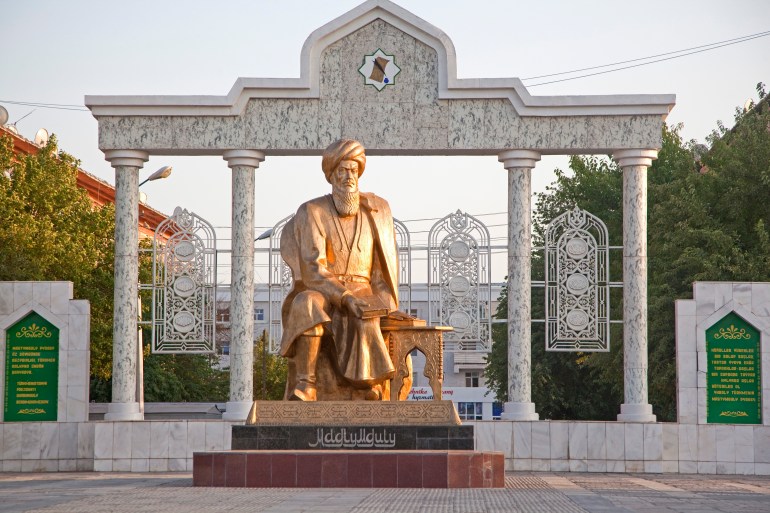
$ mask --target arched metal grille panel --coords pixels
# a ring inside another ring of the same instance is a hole
[[[293,218],[294,214],[290,214],[274,225],[269,241],[269,262],[268,299],[269,351],[274,354],[279,353],[282,333],[281,305],[292,287],[293,279],[291,271],[280,255],[280,241],[283,230],[288,222]]]
[[[444,335],[445,348],[455,351],[489,351],[491,347],[491,280],[489,232],[485,225],[471,215],[458,210],[434,224],[429,233],[428,262],[429,324],[451,326],[455,330]]]
[[[546,351],[558,351],[609,352],[610,307],[609,302],[609,254],[607,228],[602,221],[588,212],[576,207],[554,219],[547,227],[545,239],[545,275]]]
[[[152,349],[153,353],[213,353],[215,346],[216,268],[216,236],[212,225],[195,214],[177,206],[172,216],[163,221],[158,227],[153,238],[153,294]],[[158,235],[171,233],[165,242]]]
[[[411,307],[411,250],[410,235],[408,230],[404,223],[394,218],[394,224],[396,235],[396,242],[398,250],[399,264],[399,271],[398,275],[399,283],[399,309],[409,314]]]

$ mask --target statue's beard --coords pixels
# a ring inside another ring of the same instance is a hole
[[[344,217],[356,215],[359,209],[359,192],[357,188],[355,191],[342,191],[333,187],[332,196],[336,210],[340,215]]]

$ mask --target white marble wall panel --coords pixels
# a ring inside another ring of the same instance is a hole
[[[187,149],[191,150],[225,148],[238,148],[249,147],[248,141],[248,130],[244,118],[238,117],[233,118],[218,116],[208,117],[178,117],[172,119],[172,130],[175,149],[183,150]],[[259,119],[255,115],[252,119]]]
[[[712,462],[716,461],[716,426],[712,425],[698,425],[698,460],[702,462]]]
[[[160,421],[151,423],[150,453],[149,458],[161,458],[165,459],[169,457],[170,423],[165,421]]]
[[[737,463],[754,463],[754,426],[746,426],[736,425],[734,428],[734,461]]]
[[[223,450],[224,446],[224,432],[225,424],[220,422],[207,422],[205,425],[205,450],[210,451]]]
[[[14,282],[13,311],[17,310],[33,301],[33,282]]]
[[[49,310],[51,305],[51,286],[50,282],[33,282],[33,296],[32,300],[36,303],[44,307]]]
[[[27,423],[22,423],[21,436],[21,460],[33,460],[40,459],[41,449],[41,436],[42,430],[40,422],[31,422]]]
[[[770,427],[766,426],[754,426],[754,449],[755,463],[770,464]]]
[[[658,461],[662,460],[663,446],[662,425],[657,423],[650,423],[646,424],[643,424],[644,450],[644,461]]]
[[[188,433],[187,422],[179,421],[171,422],[169,426],[168,451],[168,457],[174,459],[183,459],[187,458],[187,453]]]
[[[587,429],[587,423],[581,422],[571,422],[569,425],[569,459],[579,459],[583,460],[587,458],[587,444],[588,440]]]
[[[551,457],[550,434],[551,422],[531,422],[532,447],[533,469],[534,471],[536,465],[534,460],[537,459],[547,463]]]
[[[59,316],[79,314],[82,315],[90,315],[90,303],[86,300],[72,300],[73,296],[73,282],[51,282],[51,298],[50,309],[52,313]],[[85,311],[80,311],[81,308],[85,308]]]
[[[770,284],[766,283],[751,283],[751,289],[752,293],[751,300],[751,309],[754,314],[761,317],[770,317]]]
[[[8,315],[14,312],[13,304],[14,296],[14,282],[0,282],[0,316]]]
[[[115,422],[113,429],[113,452],[112,457],[115,459],[130,459],[132,451],[132,441],[131,434],[132,422]]]
[[[605,443],[606,449],[606,456],[608,460],[621,461],[625,460],[625,425],[622,423],[618,423],[608,422],[605,427],[606,437]]]
[[[679,424],[679,450],[678,452],[680,461],[698,461],[698,430],[696,425],[684,424]]]
[[[661,431],[662,439],[662,461],[678,461],[679,455],[679,428],[677,424],[673,423],[664,423]]]
[[[606,424],[603,422],[591,422],[587,424],[587,458],[590,460],[605,460],[607,457],[607,441]],[[605,465],[605,470],[601,470],[602,472],[607,470]],[[590,471],[601,471],[599,470],[589,470]]]
[[[717,425],[715,433],[716,449],[716,462],[735,462],[735,426],[731,425]]]
[[[250,100],[246,109],[245,131],[246,147],[259,149],[280,147],[290,149],[306,149],[318,146],[318,116],[319,102],[315,100],[254,99]],[[236,148],[240,146],[227,146]]]
[[[53,425],[58,427],[57,433],[58,437],[58,458],[63,459],[70,459],[74,461],[78,456],[78,424],[74,422],[63,422]]]
[[[149,458],[131,458],[131,472],[146,472],[150,471]]]
[[[174,120],[168,116],[133,116],[129,117],[99,117],[99,149],[166,149],[175,148],[180,140],[174,133]]]
[[[40,459],[58,459],[60,456],[58,425],[57,423],[45,422],[40,425]]]
[[[133,459],[147,459],[150,455],[151,431],[151,426],[156,423],[150,422],[134,422],[130,424],[131,430],[131,448],[130,457]]]
[[[550,457],[552,461],[552,468],[553,466],[553,460],[565,460],[570,457],[569,448],[569,443],[570,435],[569,431],[570,423],[566,422],[550,422]]]
[[[532,439],[531,422],[514,422],[513,427],[513,454],[514,458],[524,458],[528,459],[532,457]]]
[[[625,428],[625,456],[626,460],[644,460],[644,425],[639,423],[626,423]]]
[[[77,457],[79,462],[82,461],[93,461],[95,450],[95,433],[96,423],[92,422],[88,423],[78,423]],[[78,470],[82,470],[79,463],[78,464]]]

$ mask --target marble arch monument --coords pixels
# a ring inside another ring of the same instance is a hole
[[[497,157],[508,174],[509,402],[505,404],[503,418],[514,420],[537,420],[530,387],[530,172],[543,154],[612,154],[623,169],[624,219],[624,336],[625,394],[619,421],[655,421],[647,395],[647,335],[646,172],[661,145],[661,125],[676,101],[674,95],[531,96],[518,78],[457,79],[454,45],[444,32],[388,0],[369,0],[311,33],[302,48],[300,78],[238,78],[226,96],[86,96],[85,102],[98,122],[99,146],[115,170],[116,194],[114,351],[113,398],[107,420],[142,419],[134,394],[136,349],[138,172],[151,155],[221,155],[232,170],[232,296],[231,390],[225,419],[244,420],[252,404],[253,250],[255,171],[265,158],[284,155],[319,155],[330,142],[342,137],[356,138],[365,145],[368,155],[488,155]]]

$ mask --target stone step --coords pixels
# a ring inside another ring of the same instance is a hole
[[[344,450],[284,451],[234,451],[196,452],[193,456],[193,486],[206,487],[373,488],[504,488],[504,457],[500,452],[452,451],[348,451]]]

